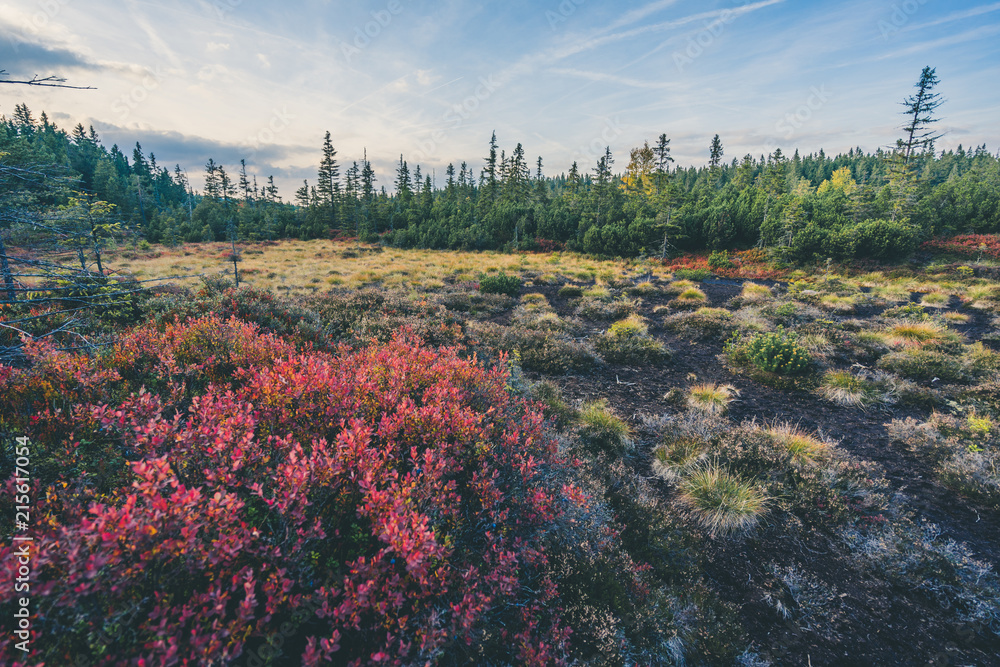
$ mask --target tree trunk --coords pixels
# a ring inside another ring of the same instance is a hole
[[[6,247],[0,234],[0,271],[2,271],[5,286],[7,293],[8,299],[11,303],[16,301],[16,290],[6,251]]]

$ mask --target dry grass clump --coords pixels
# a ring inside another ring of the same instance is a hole
[[[771,288],[761,284],[746,281],[743,285],[740,297],[744,303],[757,303],[771,299],[773,295]]]
[[[624,337],[643,336],[648,334],[648,327],[644,319],[636,314],[632,314],[626,318],[616,322],[609,328],[608,333],[615,337]]]
[[[686,402],[691,409],[711,415],[721,415],[726,413],[730,404],[741,394],[734,386],[729,384],[721,385],[713,383],[704,383],[693,386],[689,389]]]
[[[653,451],[652,471],[658,476],[668,481],[675,482],[679,480],[705,458],[707,450],[707,444],[698,438],[682,436],[674,438],[664,438],[663,443]]]
[[[576,315],[590,319],[613,320],[619,320],[635,313],[640,305],[640,300],[631,300],[624,297],[612,300],[590,296],[584,296],[580,301],[575,311]]]
[[[910,301],[910,291],[907,286],[897,283],[891,283],[872,287],[871,294],[877,298],[890,303],[904,303]]]
[[[958,324],[966,323],[970,320],[970,316],[967,314],[954,311],[949,311],[942,314],[943,319],[948,322]]]
[[[865,371],[858,374],[845,370],[830,370],[825,373],[822,383],[818,389],[819,394],[825,399],[842,406],[866,409],[874,405],[890,405],[896,403],[895,386],[892,376],[882,373],[869,373]]]
[[[719,537],[747,532],[756,526],[766,514],[769,498],[760,487],[733,474],[716,462],[700,465],[683,479],[679,499],[690,511],[696,522],[706,529],[711,537]]]
[[[987,284],[985,285],[974,285],[967,288],[961,297],[964,303],[970,307],[981,310],[993,312],[1000,312],[1000,285],[994,284]]]
[[[940,291],[932,291],[924,295],[921,299],[920,304],[925,307],[932,308],[946,308],[950,299],[950,295]]]
[[[567,284],[560,288],[558,292],[559,296],[567,298],[577,298],[583,296],[583,287],[576,285]]]
[[[827,456],[829,452],[829,445],[798,427],[790,424],[774,425],[767,429],[767,433],[773,438],[774,442],[786,450],[793,460],[797,462],[814,462]]]
[[[820,308],[827,311],[839,314],[844,314],[853,313],[857,304],[857,298],[853,296],[842,296],[834,294],[828,294],[822,296],[819,301]]]
[[[702,306],[707,303],[707,297],[704,292],[696,287],[692,286],[686,288],[679,292],[675,298],[670,301],[668,305],[675,309],[686,310],[695,309]]]
[[[960,342],[961,338],[954,332],[949,329],[944,325],[932,320],[907,320],[894,325],[886,331],[886,342],[895,347],[918,347],[936,343],[951,342]]]
[[[632,445],[630,427],[609,407],[606,398],[584,404],[580,411],[578,428],[581,442],[592,451],[616,454],[624,451]]]
[[[548,308],[549,304],[547,298],[542,293],[530,293],[522,296],[520,300],[523,306],[528,309],[533,309]]]
[[[653,363],[667,359],[671,356],[671,352],[660,342],[648,335],[648,327],[645,321],[637,315],[633,314],[615,323],[595,341],[595,346],[607,362],[616,363]]]
[[[627,288],[628,293],[634,296],[652,296],[660,293],[660,290],[658,286],[649,280],[645,280]]]
[[[692,287],[696,287],[697,283],[693,281],[685,279],[676,280],[669,283],[664,287],[664,291],[671,294],[678,294]]]
[[[676,313],[669,316],[663,320],[663,325],[669,329],[681,335],[691,337],[728,337],[736,327],[732,313],[722,308],[702,307],[692,312]],[[658,311],[654,308],[654,313]]]

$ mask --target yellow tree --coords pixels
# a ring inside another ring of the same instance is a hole
[[[857,184],[852,176],[850,168],[844,167],[834,171],[830,179],[823,181],[818,188],[817,193],[824,194],[835,190],[839,190],[849,197],[852,196],[857,189]]]
[[[630,161],[626,169],[626,173],[623,179],[622,186],[627,194],[643,194],[649,196],[655,192],[655,185],[653,173],[656,168],[656,154],[646,141],[643,146],[630,149]]]

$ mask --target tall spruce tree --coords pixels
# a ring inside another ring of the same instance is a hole
[[[328,228],[336,228],[337,220],[337,209],[339,190],[339,165],[336,159],[337,152],[332,144],[331,133],[326,131],[322,149],[322,156],[317,176],[317,184],[316,188],[319,205],[323,208],[323,217]]]

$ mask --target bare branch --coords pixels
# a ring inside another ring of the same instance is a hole
[[[74,86],[65,84],[66,79],[52,75],[45,77],[39,78],[38,75],[34,75],[30,80],[13,80],[0,78],[0,84],[14,84],[44,87],[52,87],[82,90],[93,90],[97,88],[88,86]],[[0,69],[0,77],[5,77],[10,75],[4,70]]]

